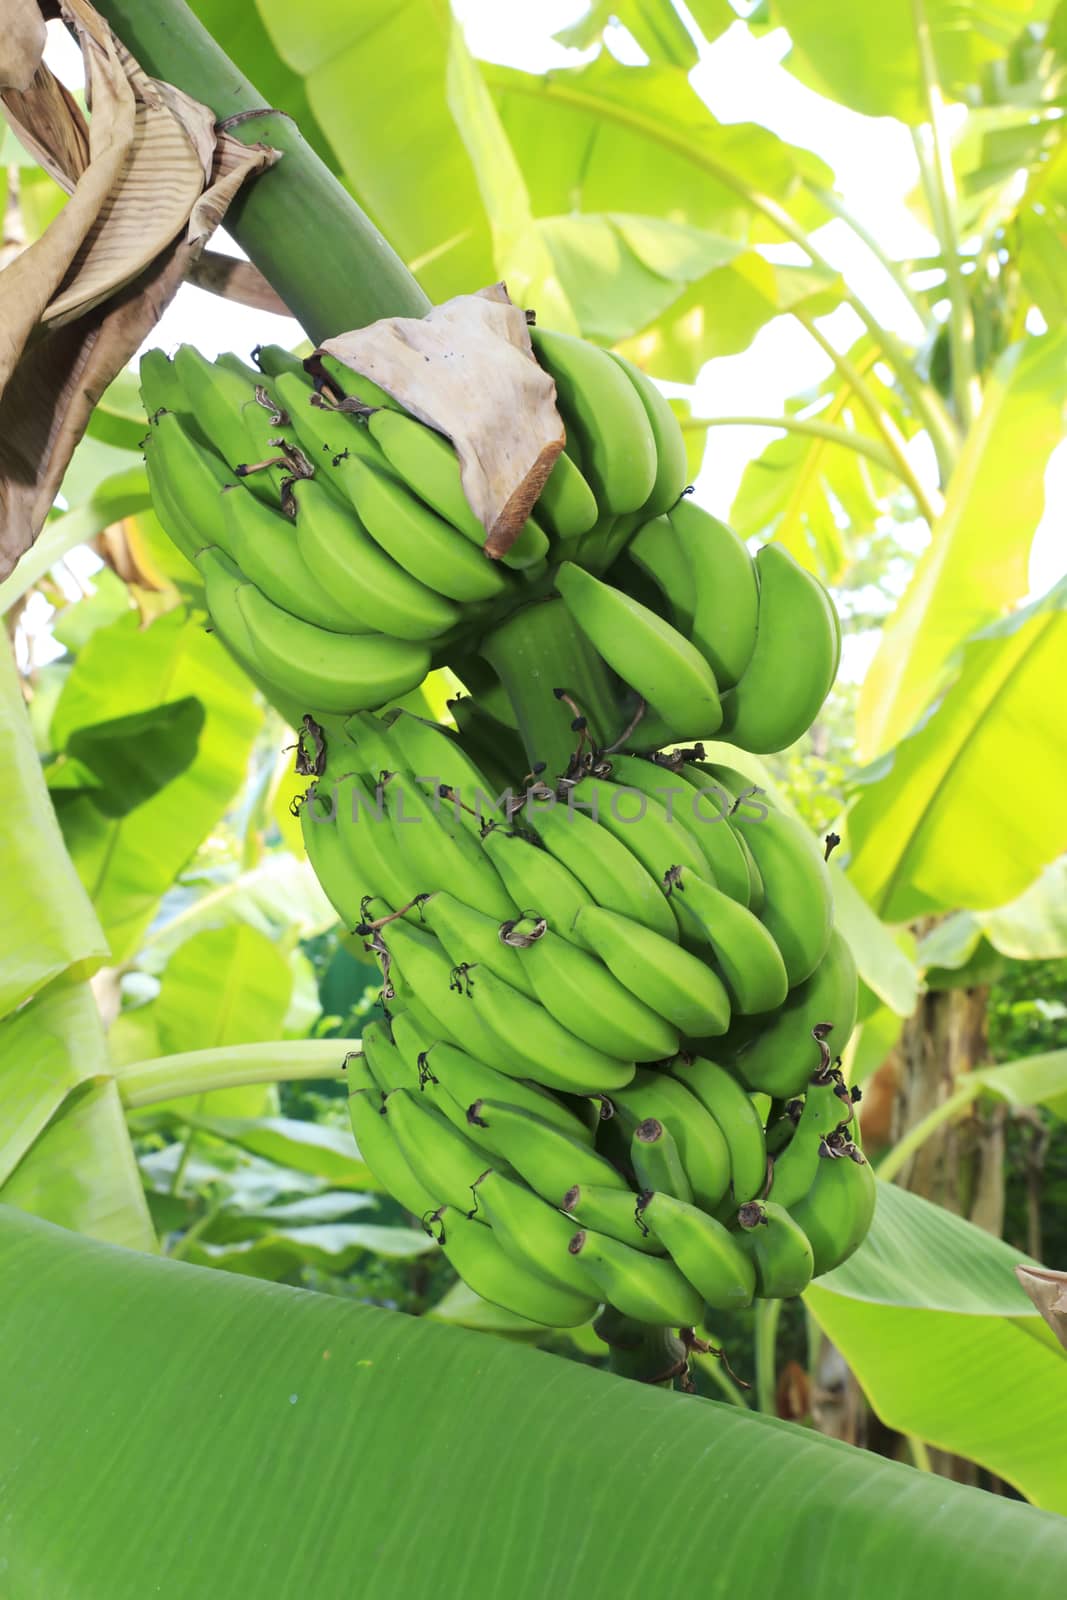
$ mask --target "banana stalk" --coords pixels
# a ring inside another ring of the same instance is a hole
[[[267,108],[267,99],[239,70],[182,0],[100,0],[97,8],[145,69],[210,106],[219,121],[241,118],[228,126],[234,137],[247,144],[264,143],[282,152],[282,159],[258,181],[245,186],[227,212],[227,226],[314,341],[389,316],[424,316],[430,302],[385,238],[311,148],[290,117]]]

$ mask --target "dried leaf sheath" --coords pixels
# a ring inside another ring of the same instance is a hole
[[[85,0],[68,0],[63,14],[77,31],[85,59],[91,120],[87,122],[74,99],[42,64],[26,88],[8,87],[3,93],[6,111],[20,138],[71,197],[46,232],[0,274],[0,577],[6,576],[42,526],[94,404],[158,319],[244,178],[273,159],[272,153],[215,136],[212,112],[172,87],[148,78]]]

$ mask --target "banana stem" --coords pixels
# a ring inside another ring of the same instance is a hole
[[[817,200],[836,215],[867,248],[891,279],[921,323],[925,326],[929,314],[920,297],[911,285],[905,265],[891,257],[878,240],[859,220],[835,191],[810,182],[808,186]]]
[[[771,1416],[777,1416],[777,1334],[782,1302],[777,1299],[758,1300],[756,1307],[755,1340],[756,1391],[757,1406],[760,1411]]]
[[[621,731],[625,718],[621,714],[607,666],[577,628],[561,600],[555,598],[525,607],[500,624],[482,643],[481,653],[495,671],[511,702],[531,767],[545,762],[548,783],[565,771],[582,735],[573,728],[574,712],[555,692],[560,688],[579,707],[597,744],[604,747]]]
[[[244,144],[264,143],[283,153],[273,168],[243,187],[226,215],[227,227],[315,342],[386,316],[424,316],[430,303],[408,269],[353,198],[308,145],[291,117],[266,107],[266,98],[237,68],[182,0],[101,0],[97,7],[143,68],[208,105],[219,120],[242,117],[228,130]]]
[[[340,1076],[346,1051],[360,1051],[358,1040],[333,1039],[299,1043],[300,1060],[295,1059],[293,1044],[239,1045],[158,1057],[124,1066],[116,1077],[122,1101],[127,1110],[135,1110],[184,1096],[213,1090],[304,1079],[323,1079]]]
[[[887,450],[894,462],[898,476],[911,492],[920,514],[932,528],[942,506],[940,493],[926,489],[917,475],[907,455],[906,442],[890,416],[879,404],[865,379],[848,357],[837,350],[811,317],[797,307],[791,312],[830,359],[838,372],[848,383],[881,435]]]
[[[675,1379],[683,1375],[686,1367],[686,1351],[676,1332],[669,1327],[638,1322],[623,1315],[610,1306],[606,1306],[595,1322],[596,1333],[609,1347],[609,1367],[616,1375],[660,1387],[673,1388]]]
[[[679,419],[683,432],[698,431],[721,426],[751,426],[778,429],[819,438],[867,457],[911,487],[911,480],[902,477],[898,462],[885,446],[850,429],[839,427],[819,419],[808,419],[789,416],[729,415],[720,417]]]
[[[928,197],[944,261],[950,304],[948,332],[951,356],[953,401],[961,430],[968,430],[981,404],[981,391],[975,365],[973,316],[961,264],[960,237],[955,175],[952,163],[951,142],[945,122],[945,105],[940,83],[930,27],[923,0],[912,0],[913,19],[927,107],[932,154],[928,167]],[[917,139],[916,148],[922,163],[924,153]]]

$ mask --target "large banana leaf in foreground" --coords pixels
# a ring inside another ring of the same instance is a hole
[[[268,1600],[312,1592],[321,1600],[357,1592],[366,1600],[477,1595],[623,1597],[876,1593],[883,1600],[920,1593],[980,1600],[1013,1591],[1034,1600],[1060,1594],[1067,1555],[1067,1521],[930,1477],[773,1420],[651,1388],[481,1335],[103,1246],[0,1208],[0,1298],[5,1308],[4,1405],[0,1406],[0,1487],[6,1591],[22,1600],[142,1600],[143,1596],[251,1595]]]

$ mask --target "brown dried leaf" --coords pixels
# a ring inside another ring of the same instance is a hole
[[[41,60],[46,38],[45,21],[35,0],[0,0],[0,88],[25,89],[31,81]]]
[[[1062,1345],[1067,1349],[1067,1273],[1021,1265],[1014,1268],[1020,1284]]]
[[[257,267],[253,263],[206,249],[190,269],[188,281],[199,288],[255,309],[291,317],[290,310]]]
[[[488,533],[484,552],[495,559],[505,554],[518,536],[565,442],[564,428],[555,403],[555,384],[534,358],[524,311],[512,304],[503,283],[437,305],[422,319],[390,318],[325,341],[321,349],[376,383],[412,414],[454,441],[466,498]]]
[[[157,321],[245,178],[277,158],[274,152],[215,134],[213,112],[171,86],[148,78],[86,0],[63,0],[62,11],[82,43],[92,115],[88,124],[73,98],[42,64],[24,89],[3,91],[4,106],[20,138],[71,197],[46,232],[0,274],[0,580],[7,574],[41,528],[96,401]]]

